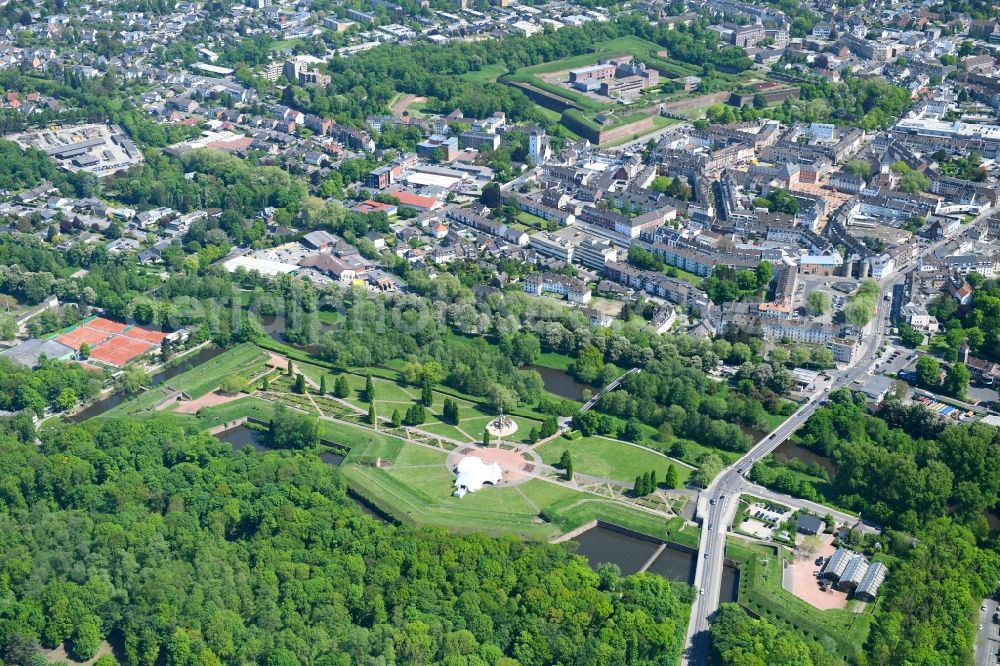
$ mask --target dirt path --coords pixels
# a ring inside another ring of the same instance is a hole
[[[203,407],[215,406],[236,400],[245,396],[241,393],[237,393],[232,395],[226,395],[214,391],[198,398],[188,401],[179,401],[173,413],[196,414]]]
[[[403,94],[391,107],[391,112],[396,116],[400,116],[408,109],[411,104],[418,103],[423,103],[427,101],[426,97],[409,94]]]

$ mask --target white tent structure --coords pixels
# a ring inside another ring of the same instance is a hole
[[[474,492],[480,490],[485,482],[495,485],[501,480],[502,474],[500,466],[495,462],[486,462],[481,458],[474,456],[466,456],[456,466],[457,477],[454,483],[456,488],[454,495],[461,498],[468,492]]]

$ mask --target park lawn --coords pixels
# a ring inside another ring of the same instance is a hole
[[[541,366],[557,370],[568,371],[570,364],[575,360],[571,356],[557,352],[544,352],[539,355],[535,361],[535,365]]]
[[[465,432],[448,423],[438,422],[428,422],[417,427],[421,430],[439,436],[463,442],[475,442],[479,440],[470,433]]]
[[[630,54],[635,56],[639,59],[652,59],[662,63],[663,59],[654,55],[664,48],[656,44],[635,36],[625,36],[599,43],[595,45],[595,49],[590,53],[565,58],[524,68],[518,71],[515,75],[520,76],[525,74],[533,76],[537,74],[551,73],[596,64],[599,59],[616,55]]]
[[[552,504],[543,511],[543,515],[557,525],[564,531],[569,531],[581,525],[597,520],[627,528],[654,537],[698,548],[699,540],[698,528],[685,526],[684,519],[678,516],[669,518],[626,505],[609,499],[580,493],[576,496],[566,497]]]
[[[270,44],[270,50],[276,51],[286,49],[290,49],[299,44],[305,44],[307,40],[301,37],[293,38],[275,41]]]
[[[698,466],[698,459],[704,454],[709,453],[717,455],[727,465],[733,463],[739,458],[740,454],[722,449],[709,447],[694,441],[676,436],[668,442],[660,441],[655,431],[649,426],[643,424],[644,437],[639,443],[650,448],[670,455],[690,465]],[[675,455],[671,452],[674,446],[678,441],[683,448],[683,455]]]
[[[540,429],[542,424],[541,420],[528,418],[517,415],[511,415],[510,417],[518,426],[518,430],[512,437],[518,441],[526,442],[529,434],[532,428],[536,428]]]
[[[433,449],[423,446],[410,444],[402,447],[393,462],[391,471],[397,471],[403,468],[416,466],[417,467],[429,466],[440,467],[447,472],[445,465],[445,461],[447,457],[447,451]]]
[[[552,123],[558,123],[561,119],[561,113],[543,106],[535,104],[535,107],[539,114]],[[580,138],[574,133],[570,132],[572,140]]]
[[[454,476],[445,464],[447,454],[384,434],[372,433],[341,424],[328,424],[335,432],[324,432],[324,436],[340,443],[352,439],[352,431],[365,438],[366,442],[352,448],[340,468],[352,489],[383,511],[405,523],[443,527],[455,531],[483,531],[493,534],[514,534],[534,540],[545,540],[598,518],[655,536],[673,536],[673,531],[679,530],[679,519],[669,519],[540,479],[532,479],[518,486],[498,488],[489,487],[460,499],[452,496]],[[370,464],[378,457],[391,462],[388,467],[377,469]],[[552,524],[539,518],[540,513],[551,519]],[[691,531],[692,538],[697,544],[697,531]],[[671,539],[686,544],[684,537]]]
[[[557,465],[563,451],[569,451],[572,458],[574,471],[587,475],[611,479],[624,483],[632,482],[636,477],[654,469],[658,479],[662,481],[668,467],[672,464],[677,472],[680,484],[684,485],[691,472],[689,468],[673,462],[663,455],[646,450],[628,443],[599,436],[593,436],[574,440],[558,437],[542,445],[536,449],[546,464]]]
[[[485,415],[481,416],[475,416],[463,419],[459,421],[459,426],[463,430],[471,435],[481,436],[486,427],[495,417]]]
[[[329,310],[320,309],[317,314],[318,318],[322,324],[333,326],[343,322],[343,316],[340,312]]]
[[[225,404],[202,408],[198,415],[194,417],[199,425],[204,428],[212,427],[244,417],[252,418],[265,422],[269,422],[273,414],[274,406],[271,402],[252,396],[247,396]]]
[[[487,425],[496,418],[495,415],[484,415],[461,419],[458,426],[477,441],[482,438],[483,433]],[[518,429],[512,436],[503,438],[504,440],[524,443],[528,441],[528,435],[533,427],[541,428],[541,420],[524,417],[517,415],[508,415],[518,425]]]
[[[496,82],[497,79],[507,73],[507,69],[505,65],[501,63],[488,65],[477,71],[471,71],[461,75],[459,78],[474,84],[479,84]]]
[[[323,431],[329,434],[331,439],[339,443],[350,444],[353,440],[358,440],[358,445],[352,446],[343,463],[368,464],[380,457],[392,460],[396,458],[404,446],[412,446],[401,439],[392,435],[374,432],[345,424],[326,421],[321,421],[323,425]]]
[[[695,274],[676,267],[670,267],[665,272],[670,276],[690,283],[695,286],[700,286],[704,278]]]
[[[782,560],[792,560],[791,552],[781,547],[752,544],[731,538],[727,540],[726,555],[737,564],[740,574],[738,602],[771,622],[794,630],[808,638],[836,647],[836,652],[846,659],[856,654],[866,642],[873,620],[871,604],[861,614],[844,609],[820,610],[782,588]]]
[[[336,377],[338,373],[332,371],[326,368],[294,359],[292,359],[295,372],[299,372],[311,380],[319,384],[323,375],[327,375],[328,390],[332,391],[333,381]],[[285,367],[280,370],[284,371]]]
[[[545,230],[548,226],[548,222],[542,218],[526,211],[518,211],[517,219],[527,227],[537,229]]]
[[[503,487],[485,486],[479,491],[468,494],[460,500],[462,504],[462,509],[487,512],[498,511],[517,516],[526,523],[534,521],[538,516],[540,508],[526,497],[517,487]]]
[[[186,427],[207,429],[245,417],[255,418],[265,422],[270,420],[273,412],[273,403],[248,395],[228,403],[202,408],[198,414],[182,414],[166,409],[162,411],[140,408],[133,412],[119,411],[122,405],[92,418],[95,420],[102,420],[108,418],[127,418],[131,420],[143,421],[165,415],[169,416]],[[132,403],[122,403],[127,406]]]
[[[251,370],[262,369],[268,356],[261,350],[248,342],[233,348],[170,380],[171,387],[184,391],[193,398],[201,397],[217,388],[225,377],[232,375],[242,375],[246,377],[252,374]]]
[[[557,528],[540,520],[529,502],[525,501],[516,488],[488,488],[460,499],[452,496],[454,476],[442,462],[441,467],[384,469],[350,463],[350,456],[340,468],[353,489],[377,507],[405,523],[442,527],[454,531],[483,531],[493,534],[516,534],[533,540],[547,540],[558,534]],[[412,443],[403,447],[415,447]]]
[[[566,487],[540,479],[534,478],[518,486],[520,490],[528,499],[532,503],[541,510],[558,502],[569,499],[580,499],[585,496],[578,492]]]
[[[375,395],[376,409],[381,405],[389,408],[391,414],[391,407],[400,407],[403,411],[419,397],[419,389],[416,394],[392,381],[373,376],[373,384]],[[366,378],[361,375],[344,373],[351,390],[351,394],[343,400],[364,410],[368,410],[368,402],[364,393]],[[327,389],[332,392],[336,377],[332,380],[328,380]]]

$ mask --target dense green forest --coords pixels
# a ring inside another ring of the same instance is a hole
[[[833,459],[837,472],[830,484],[821,484],[806,494],[824,496],[838,504],[859,511],[876,522],[914,532],[922,521],[946,515],[967,526],[983,539],[989,531],[982,514],[1000,501],[1000,450],[996,428],[978,424],[947,425],[942,419],[919,404],[906,406],[894,400],[888,401],[877,415],[867,414],[864,405],[864,396],[841,389],[832,393],[829,405],[818,410],[796,435],[804,445]],[[788,472],[755,467],[756,480],[794,494],[801,491],[801,481]]]
[[[785,492],[849,508],[887,528],[884,553],[891,572],[867,650],[870,663],[903,664],[964,663],[971,658],[973,633],[969,618],[984,597],[990,595],[1000,580],[1000,545],[996,532],[991,533],[983,512],[996,506],[1000,493],[1000,436],[997,429],[979,424],[951,425],[919,404],[906,406],[890,398],[876,416],[866,412],[863,396],[844,389],[832,392],[829,405],[818,410],[797,434],[802,444],[832,458],[837,473],[829,480],[819,480],[826,473],[811,469],[807,477],[798,468],[755,464],[750,478]]]
[[[857,656],[857,664],[957,664],[971,662],[974,628],[969,619],[983,598],[991,594],[1000,578],[1000,556],[996,551],[979,548],[971,532],[947,518],[937,518],[922,526],[915,535],[889,531],[883,542],[888,545],[879,556],[891,571],[883,587],[874,626],[866,644]],[[723,604],[712,626],[712,663],[718,666],[823,666],[842,663],[819,643],[805,640],[797,633],[751,617],[735,604]]]
[[[841,663],[829,650],[815,641],[807,642],[794,632],[776,626],[762,619],[754,619],[736,604],[726,603],[721,605],[711,627],[712,663],[721,666],[830,666]]]
[[[40,417],[44,416],[46,408],[62,411],[72,408],[82,399],[93,398],[101,389],[105,375],[95,368],[85,369],[79,364],[52,360],[43,361],[37,369],[32,371],[6,358],[0,358],[0,411],[28,410]]]
[[[249,218],[266,207],[284,208],[300,202],[306,195],[304,182],[275,167],[256,167],[251,163],[233,156],[209,150],[196,150],[186,153],[179,159],[157,154],[152,155],[147,163],[128,175],[116,179],[113,184],[114,193],[126,203],[144,208],[155,206],[168,206],[185,212],[197,208],[221,208],[235,211]],[[185,179],[185,173],[197,174],[193,178]]]
[[[678,657],[690,599],[680,599],[669,581],[647,574],[621,579],[613,566],[592,572],[585,561],[561,546],[530,545],[513,538],[473,535],[458,537],[440,531],[388,526],[366,516],[347,501],[342,477],[312,454],[233,452],[229,445],[203,433],[185,432],[166,416],[144,423],[119,421],[46,433],[41,451],[11,435],[0,437],[0,653],[6,663],[30,664],[40,648],[64,644],[75,659],[89,658],[105,638],[128,664],[210,665],[223,663],[376,665],[393,663],[492,666],[563,664],[673,664]]]
[[[797,122],[832,122],[855,125],[867,131],[885,128],[908,109],[911,103],[908,91],[883,79],[846,76],[842,83],[832,83],[818,76],[813,76],[795,84],[800,87],[800,100],[793,102],[790,98],[780,105],[749,114],[753,116],[759,114],[789,124]],[[750,112],[744,111],[744,117]]]
[[[0,163],[3,167],[0,171],[0,189],[16,192],[33,186],[45,179],[57,185],[63,178],[62,173],[44,152],[33,149],[23,149],[15,143],[5,140],[0,140]]]
[[[975,627],[969,619],[977,612],[982,599],[993,594],[1000,579],[1000,555],[995,543],[991,550],[977,547],[976,539],[970,531],[947,518],[939,518],[924,524],[912,539],[907,534],[898,534],[892,548],[893,557],[887,559],[891,572],[883,588],[883,600],[865,651],[869,664],[958,664],[972,662]]]

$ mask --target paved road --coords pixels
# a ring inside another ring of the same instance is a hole
[[[695,579],[698,594],[693,605],[682,664],[700,666],[707,664],[710,646],[708,630],[719,603],[726,537],[738,509],[738,497],[740,490],[748,485],[742,475],[753,462],[770,453],[789,437],[816,411],[825,396],[825,392],[802,406],[793,415],[731,466],[725,469],[698,498],[697,515],[702,517],[703,523]],[[873,368],[877,351],[885,336],[891,301],[879,298],[875,316],[862,340],[862,345],[853,364],[831,374],[835,377],[830,390],[846,386],[867,376]],[[903,281],[906,273],[917,268],[923,258],[955,238],[939,240],[921,248],[917,257],[904,263],[896,269],[894,276],[881,282],[881,293],[891,293],[894,287]],[[774,499],[790,505],[792,499],[777,495]],[[975,223],[995,211],[987,210],[976,217]],[[968,233],[976,224],[970,224],[959,236]]]
[[[710,644],[708,631],[712,619],[718,608],[723,570],[726,536],[738,509],[739,491],[748,484],[742,475],[755,461],[769,454],[803,425],[820,406],[827,392],[814,397],[730,467],[726,468],[699,497],[698,516],[704,516],[695,579],[698,591],[688,628],[687,645],[682,663],[686,665],[702,665],[708,662]],[[885,333],[885,319],[889,309],[890,302],[880,297],[876,314],[869,327],[853,364],[834,374],[831,390],[848,385],[855,380],[866,376],[874,365],[875,355]],[[902,280],[900,276],[882,283],[883,292]]]
[[[857,524],[859,520],[857,516],[808,500],[792,497],[746,481],[739,489],[740,494],[747,493],[759,498],[776,502],[790,507],[795,510],[804,509],[820,516],[831,515],[837,523],[851,525]],[[858,527],[863,530],[870,531],[878,531],[878,526],[862,521]]]
[[[986,611],[979,611],[978,623],[983,628],[977,631],[975,646],[975,666],[995,666],[1000,660],[997,655],[1000,650],[1000,625],[993,622],[992,617],[998,608],[997,602],[991,599],[987,599],[983,601]]]

